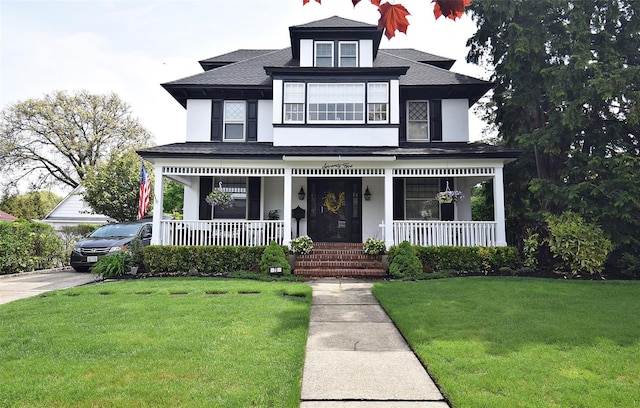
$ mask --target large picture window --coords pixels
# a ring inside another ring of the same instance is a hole
[[[407,101],[407,141],[429,141],[429,105],[428,101]]]
[[[435,197],[439,190],[439,179],[435,178],[407,178],[405,181],[405,216],[406,220],[439,220],[440,216],[439,212],[440,208],[439,204]]]
[[[367,107],[368,123],[388,123],[389,95],[388,83],[369,83],[368,86]]]
[[[284,88],[284,123],[304,123],[305,101],[305,83],[285,83]]]
[[[333,42],[321,41],[323,42],[315,42],[315,67],[333,67]]]
[[[245,137],[246,106],[244,101],[225,101],[224,106],[224,141],[243,141]]]
[[[314,84],[308,84],[308,123],[344,122],[351,123],[364,123],[365,83],[316,83]]]

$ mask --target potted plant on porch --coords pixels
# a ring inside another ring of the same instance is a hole
[[[229,208],[233,207],[233,199],[231,193],[223,191],[222,182],[220,182],[218,188],[210,192],[205,198],[207,203],[212,206],[212,220],[214,215],[214,210],[216,206],[220,207],[222,209]]]
[[[456,202],[464,198],[464,194],[460,191],[456,190],[450,190],[448,181],[447,180],[445,191],[438,192],[436,195],[436,199],[437,199],[439,203],[443,204]]]

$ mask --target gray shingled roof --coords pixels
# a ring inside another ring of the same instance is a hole
[[[326,29],[345,28],[377,28],[377,25],[369,24],[336,16],[334,16],[327,18],[300,25],[292,26],[292,29],[306,28],[315,29],[321,29],[328,28]]]
[[[162,85],[208,85],[231,86],[271,86],[271,78],[266,74],[264,67],[298,66],[298,61],[291,59],[291,48],[285,48],[280,50],[268,51],[262,54],[252,52],[255,56],[192,76],[169,82]],[[401,51],[381,49],[372,67],[390,67],[409,66],[408,73],[400,78],[400,86],[432,85],[452,85],[489,84],[484,81],[464,75],[455,73],[435,66],[415,61],[407,58],[412,55],[422,57],[432,55],[415,50],[405,50]],[[241,54],[239,49],[237,56]]]
[[[201,142],[188,142],[157,146],[139,150],[139,154],[146,159],[161,158],[222,158],[231,159],[236,158],[274,160],[279,160],[284,156],[374,156],[381,157],[396,156],[397,160],[408,159],[437,159],[453,157],[469,157],[481,159],[490,158],[514,159],[519,155],[516,151],[482,143],[448,143],[444,142],[426,143],[406,143],[399,147],[353,147],[331,146],[274,146],[270,143],[223,143]]]

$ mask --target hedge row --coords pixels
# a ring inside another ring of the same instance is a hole
[[[66,263],[66,259],[62,240],[56,235],[52,226],[41,223],[25,221],[17,221],[13,222],[0,222],[0,274],[6,274],[58,267]]]
[[[234,246],[148,246],[143,249],[145,270],[149,274],[173,272],[187,272],[195,270],[202,274],[226,274],[236,271],[258,271],[261,259],[265,246],[254,247]],[[286,255],[289,248],[283,247]]]
[[[423,266],[424,272],[433,272],[437,271],[450,270],[470,272],[492,272],[497,271],[501,268],[506,268],[517,269],[521,267],[521,260],[517,248],[513,247],[458,247],[448,246],[436,247],[412,246]],[[398,246],[392,246],[389,251],[388,261],[390,265],[398,250]]]

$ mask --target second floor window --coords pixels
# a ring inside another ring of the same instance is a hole
[[[313,83],[308,85],[308,123],[328,122],[355,123],[364,123],[365,83]]]
[[[315,42],[315,67],[333,67],[333,42]]]
[[[389,101],[388,103],[389,96],[388,83],[369,83],[368,86],[367,114],[369,123],[387,123],[388,119]]]
[[[224,141],[243,141],[245,137],[246,106],[244,101],[225,101],[224,106]]]
[[[285,83],[284,90],[284,123],[304,123],[305,103],[305,83]]]
[[[429,141],[429,106],[428,101],[407,101],[407,141]]]

